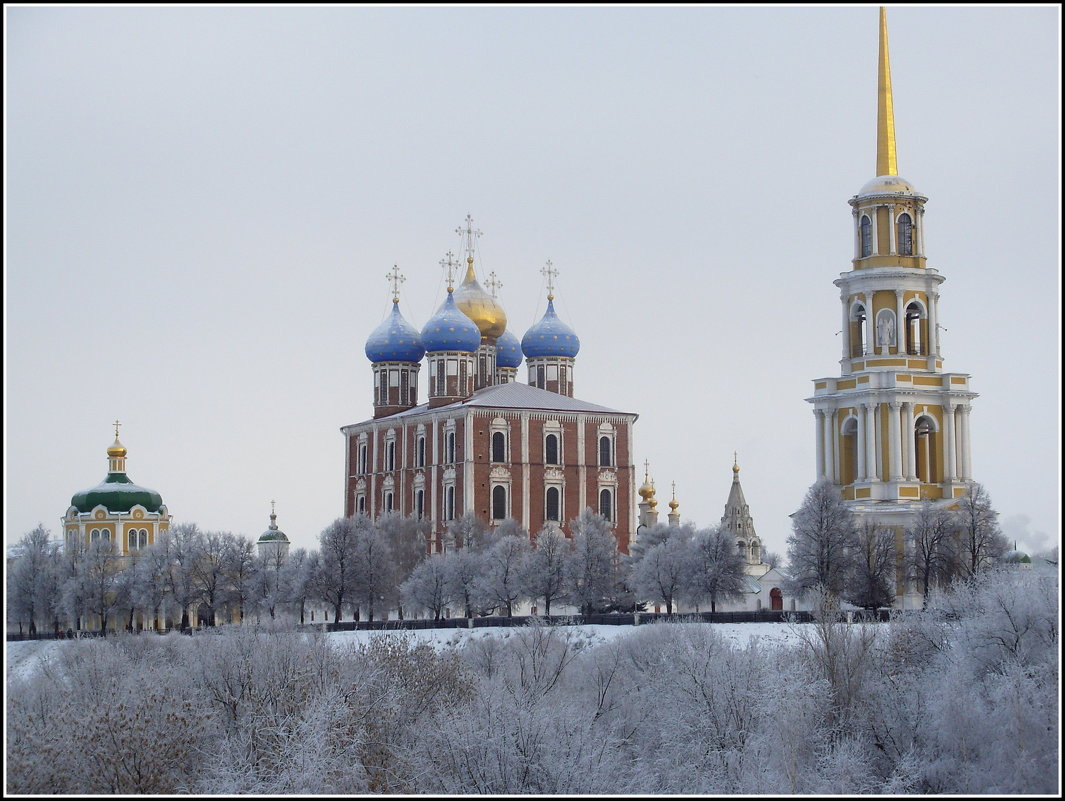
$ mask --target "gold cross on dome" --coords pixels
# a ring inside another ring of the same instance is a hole
[[[455,271],[458,265],[455,260],[453,252],[449,251],[445,254],[445,258],[440,260],[440,264],[447,274],[447,281],[448,291],[452,291],[453,289]]]
[[[645,466],[645,482],[649,481],[648,480],[649,470],[649,460],[645,460],[644,464]]]
[[[465,222],[466,222],[466,228],[459,227],[455,229],[456,233],[466,236],[466,249],[468,259],[473,258],[473,252],[476,239],[482,236],[482,232],[473,228],[473,223],[472,216],[467,214]]]
[[[119,420],[116,419],[113,424],[115,427],[115,433],[116,441],[119,437],[119,428],[121,424]]]
[[[271,499],[271,514],[274,515],[275,513],[275,501]]]
[[[552,260],[548,259],[544,268],[541,269],[541,274],[545,276],[547,280],[548,300],[553,299],[553,279],[558,276],[558,270],[553,267]]]
[[[498,280],[497,275],[493,270],[484,284],[491,293],[492,297],[497,297],[497,290],[503,286],[502,282]]]
[[[401,283],[405,282],[406,278],[398,272],[398,265],[394,265],[391,271],[384,276],[390,281],[392,286],[393,300],[394,302],[398,302],[399,298],[399,287]]]

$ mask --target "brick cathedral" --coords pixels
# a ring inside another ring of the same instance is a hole
[[[586,507],[603,515],[612,524],[620,549],[626,552],[636,526],[632,427],[638,416],[574,398],[575,364],[580,345],[578,335],[554,312],[552,280],[556,274],[549,262],[544,271],[548,288],[546,313],[519,339],[507,329],[507,317],[497,298],[478,283],[474,265],[474,243],[478,235],[468,216],[463,233],[466,247],[466,276],[457,289],[450,271],[445,301],[419,332],[399,312],[399,272],[393,269],[393,307],[383,323],[371,333],[364,348],[373,374],[373,419],[342,427],[346,445],[345,515],[363,513],[375,518],[388,511],[431,521],[431,549],[438,550],[448,523],[469,511],[491,526],[513,518],[533,535],[549,523],[568,533],[568,522]],[[419,403],[419,376],[424,360],[427,376],[427,402]],[[521,361],[526,362],[528,383],[517,382]]]

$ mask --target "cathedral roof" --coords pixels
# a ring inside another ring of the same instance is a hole
[[[467,399],[430,410],[427,403],[389,416],[389,421],[408,416],[414,416],[430,412],[447,412],[465,407],[511,409],[525,409],[543,411],[577,412],[628,415],[638,419],[637,413],[626,412],[595,404],[516,382],[509,382],[478,390]]]
[[[457,307],[453,292],[449,289],[446,299],[439,309],[426,324],[421,333],[421,340],[426,352],[457,351],[471,353],[477,351],[481,341],[481,333],[476,324]]]
[[[522,352],[520,343],[516,336],[507,329],[497,340],[497,364],[499,367],[512,368],[517,368],[520,364],[522,360]]]
[[[531,327],[526,333],[521,342],[522,350],[526,358],[561,356],[574,358],[580,349],[580,340],[572,328],[558,318],[553,305],[553,299],[549,296],[547,309],[542,319]]]
[[[425,352],[418,332],[411,324],[407,322],[400,312],[398,300],[394,300],[391,314],[370,334],[365,346],[365,352],[368,359],[374,363],[390,361],[417,362],[421,360]]]

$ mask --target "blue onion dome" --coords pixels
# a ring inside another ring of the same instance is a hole
[[[526,359],[540,357],[575,357],[579,350],[580,341],[573,329],[559,319],[553,307],[553,300],[549,297],[547,309],[543,318],[527,331],[521,342],[521,348]]]
[[[481,334],[478,326],[457,307],[453,294],[449,287],[447,296],[440,308],[426,324],[421,333],[421,340],[426,352],[456,351],[473,353],[477,351],[481,341]]]
[[[366,357],[373,363],[386,362],[420,362],[425,352],[418,332],[400,313],[398,300],[394,300],[391,314],[370,334],[365,346]]]
[[[507,329],[497,340],[497,366],[505,368],[515,368],[519,367],[522,360],[522,355],[521,344],[515,335]]]

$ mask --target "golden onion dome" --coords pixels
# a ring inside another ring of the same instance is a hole
[[[468,266],[466,276],[462,283],[454,292],[454,300],[457,307],[476,324],[483,340],[495,340],[505,332],[507,323],[505,312],[499,302],[481,287],[475,276],[472,257],[467,257]]]
[[[655,490],[649,481],[645,479],[645,482],[639,487],[638,492],[643,499],[645,501],[654,496]]]
[[[114,444],[107,449],[108,456],[112,458],[122,458],[126,456],[127,450],[120,442],[116,436]]]
[[[674,499],[667,503],[671,511],[675,512],[679,506],[679,502]]]

